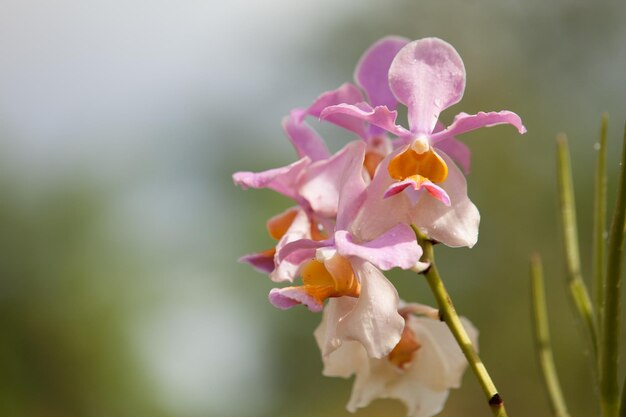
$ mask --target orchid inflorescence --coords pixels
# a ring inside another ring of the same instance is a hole
[[[234,182],[244,188],[269,188],[292,199],[295,205],[267,221],[268,232],[277,242],[274,248],[244,256],[240,259],[269,276],[276,283],[292,283],[299,277],[302,283],[271,289],[269,301],[280,310],[303,305],[313,312],[323,312],[321,323],[314,333],[322,355],[325,376],[356,377],[347,409],[354,411],[377,398],[397,398],[405,403],[411,417],[431,416],[441,411],[450,388],[458,387],[467,362],[451,331],[441,322],[439,309],[401,300],[396,289],[382,272],[397,268],[426,273],[433,261],[425,255],[424,243],[438,242],[451,247],[471,247],[477,242],[480,214],[468,197],[465,176],[470,168],[470,150],[454,136],[479,128],[511,123],[520,133],[526,132],[521,120],[515,113],[507,111],[457,115],[447,128],[438,120],[441,112],[461,100],[465,87],[465,68],[456,50],[442,39],[428,38],[412,41],[398,37],[386,37],[373,44],[360,59],[354,74],[356,84],[346,83],[335,90],[323,93],[309,107],[293,109],[283,121],[283,127],[300,159],[286,166],[261,172],[238,172],[233,175]],[[348,130],[359,136],[334,154],[330,153],[323,139],[306,121],[307,117],[317,118]],[[476,346],[477,330],[464,317],[461,322],[472,344]],[[408,128],[397,124],[397,107],[406,105]]]

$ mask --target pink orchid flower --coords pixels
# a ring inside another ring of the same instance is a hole
[[[402,401],[407,407],[408,417],[429,417],[441,412],[451,388],[459,388],[467,362],[446,325],[437,319],[437,310],[417,304],[410,304],[400,308],[400,314],[406,319],[400,340],[389,354],[380,358],[373,358],[359,341],[343,338],[338,341],[334,327],[337,320],[335,311],[329,308],[324,311],[322,321],[314,333],[317,342],[322,352],[324,366],[323,375],[328,376],[348,378],[352,375],[356,376],[347,409],[351,412],[366,406],[372,401],[379,398],[393,398]],[[477,330],[466,318],[460,318],[474,345],[477,346]],[[334,349],[327,349],[329,341],[336,343]]]
[[[447,151],[457,159],[464,168],[469,169],[469,151],[453,137],[481,127],[488,127],[500,124],[513,124],[521,134],[526,131],[518,115],[509,111],[472,114],[461,113],[456,116],[452,125],[445,129],[438,125],[439,113],[461,100],[465,87],[465,69],[461,58],[452,46],[438,38],[426,38],[406,44],[394,57],[388,71],[388,87],[397,101],[407,106],[409,130],[396,124],[397,111],[384,104],[373,106],[366,102],[337,104],[326,107],[320,113],[321,119],[351,118],[367,122],[399,137],[404,145],[388,165],[389,175],[397,181],[390,186],[385,195],[389,197],[410,187],[416,190],[424,189],[448,206],[451,202],[450,197],[442,184],[448,176],[449,169],[457,169],[454,165],[448,164],[436,149]]]

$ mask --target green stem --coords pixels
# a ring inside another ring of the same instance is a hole
[[[608,115],[604,114],[602,120],[597,162],[595,180],[594,211],[594,224],[593,239],[594,291],[595,297],[597,322],[601,322],[602,311],[604,302],[605,258],[606,234],[607,189],[606,162],[607,147]]]
[[[566,136],[562,134],[557,137],[557,155],[560,203],[563,237],[565,249],[568,285],[575,308],[583,323],[590,343],[594,364],[597,363],[598,343],[597,329],[590,297],[582,277],[579,255],[579,249],[575,207],[574,202],[574,194],[569,151]],[[598,368],[594,365],[594,371]]]
[[[466,358],[484,393],[494,416],[499,417],[507,417],[506,411],[503,401],[485,367],[477,353],[468,335],[463,326],[438,272],[434,259],[433,243],[424,236],[414,225],[413,227],[424,252],[422,261],[430,264],[426,271],[423,272],[438,304],[441,318],[445,321]]]
[[[622,393],[620,409],[619,417],[626,417],[626,380],[625,380],[622,387]]]
[[[619,360],[620,300],[621,275],[624,247],[624,233],[626,214],[626,127],[625,130],[618,194],[609,237],[607,268],[605,288],[603,319],[602,323],[603,337],[600,366],[601,379],[602,412],[604,417],[614,417],[618,415],[619,405],[619,383],[617,377]]]
[[[545,385],[547,389],[550,402],[553,412],[556,417],[569,417],[565,401],[562,392],[554,360],[550,339],[547,308],[545,294],[542,264],[540,256],[536,254],[531,257],[530,268],[533,309],[533,313],[535,336],[538,354]]]

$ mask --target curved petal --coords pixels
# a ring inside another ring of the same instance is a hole
[[[344,83],[337,89],[326,92],[321,95],[303,112],[301,117],[308,115],[319,118],[323,110],[328,107],[340,104],[356,104],[364,101],[364,97],[358,87],[351,83]],[[325,120],[342,127],[355,133],[365,139],[367,135],[366,127],[363,121],[347,116],[340,114],[336,114],[325,118]]]
[[[483,127],[489,127],[501,124],[511,124],[516,128],[520,134],[524,134],[526,129],[518,115],[509,111],[501,111],[499,112],[482,112],[472,115],[465,113],[459,113],[455,118],[452,124],[445,130],[435,133],[431,137],[432,143],[438,146],[438,142],[449,137],[458,135]]]
[[[333,351],[329,355],[322,356],[324,368],[322,372],[324,376],[348,378],[356,372],[361,370],[369,366],[369,359],[366,351],[360,343],[355,341],[344,341],[339,348]],[[322,349],[324,330],[321,323],[314,333],[319,347]],[[328,306],[324,310],[324,314],[328,310]]]
[[[346,407],[348,411],[354,413],[360,408],[366,407],[375,399],[389,398],[387,385],[399,376],[397,371],[388,361],[386,357],[382,359],[370,359],[366,366],[363,366],[357,370],[350,399]]]
[[[308,157],[305,157],[287,166],[273,169],[257,173],[245,171],[236,172],[232,177],[235,184],[240,186],[244,189],[251,188],[259,189],[260,188],[269,188],[291,198],[297,199],[297,195],[295,187],[299,176],[303,171],[311,162]]]
[[[446,324],[438,320],[419,317],[410,317],[409,324],[415,335],[422,345],[424,354],[418,353],[411,374],[421,374],[427,386],[434,390],[444,390],[460,387],[463,374],[467,366],[467,362],[460,348],[454,339]],[[478,331],[468,319],[461,317],[461,321],[473,345],[477,348]]]
[[[377,106],[373,108],[367,103],[363,102],[351,105],[349,104],[339,104],[325,108],[321,113],[320,118],[325,119],[340,114],[349,117],[364,121],[371,124],[379,127],[397,136],[405,136],[411,133],[404,128],[396,124],[397,112],[389,110],[386,106]]]
[[[445,41],[435,38],[426,38],[408,43],[396,56],[391,65],[389,73],[389,85],[396,98],[408,107],[408,119],[411,132],[418,134],[430,134],[433,130],[441,111],[460,101],[465,88],[465,69],[461,58],[455,49]]]
[[[314,162],[318,160],[329,158],[330,154],[323,139],[317,133],[313,128],[303,121],[298,121],[299,117],[297,112],[291,112],[289,116],[284,117],[282,121],[282,126],[285,132],[295,149],[300,158],[307,156]]]
[[[333,217],[337,215],[340,202],[340,194],[345,193],[345,187],[358,187],[357,194],[365,187],[361,174],[363,164],[365,144],[361,141],[355,141],[350,143],[329,159],[316,162],[310,165],[304,172],[300,179],[300,185],[298,193],[307,200],[315,213],[325,217]],[[349,175],[357,175],[357,179],[351,179]],[[347,173],[351,170],[357,173]],[[350,182],[347,186],[346,181]]]
[[[332,239],[321,241],[317,241],[309,239],[299,239],[285,244],[277,253],[277,261],[281,262],[285,260],[295,262],[300,262],[309,259],[314,259],[317,249],[328,246],[333,246],[333,241]]]
[[[356,377],[351,397],[347,408],[351,411],[367,406],[372,400],[379,398],[394,398],[403,402],[407,407],[407,414],[411,417],[430,417],[440,412],[445,404],[450,388],[457,388],[460,384],[462,375],[467,367],[467,362],[446,325],[440,321],[424,318],[410,317],[406,320],[420,346],[411,364],[402,372],[398,372],[388,359],[377,360],[372,358],[366,366],[359,362],[359,367],[355,369]],[[476,331],[467,319],[461,318],[472,339],[475,343]],[[332,354],[344,354],[343,346]]]
[[[341,186],[339,196],[336,225],[336,230],[345,230],[361,207],[364,200],[367,185],[363,177],[366,145],[364,141],[353,141],[344,148],[350,156],[345,165],[343,173],[338,176]]]
[[[330,298],[323,311],[323,316],[322,321],[314,333],[315,338],[322,354],[322,358],[326,364],[326,358],[342,346],[345,341],[338,338],[336,333],[338,323],[348,314],[353,310],[357,302],[357,298],[349,297]],[[344,365],[338,364],[343,370],[330,370],[328,376],[350,376],[350,368]],[[341,375],[337,374],[341,371]]]
[[[306,306],[311,312],[320,312],[323,308],[323,303],[313,297],[302,287],[298,287],[292,286],[293,287],[277,288],[273,288],[269,293],[268,298],[271,304],[280,309],[285,310],[301,304]]]
[[[397,106],[397,101],[389,87],[388,80],[388,74],[391,63],[393,59],[400,49],[410,41],[405,38],[394,36],[390,36],[382,39],[373,44],[362,56],[359,61],[355,70],[354,78],[367,94],[369,99],[369,103],[375,106],[382,105],[393,111]]]
[[[436,144],[436,148],[442,151],[452,158],[462,169],[464,174],[468,175],[470,171],[471,157],[471,152],[468,146],[464,143],[451,136],[440,141]]]
[[[430,181],[419,176],[412,176],[403,181],[401,181],[391,184],[385,193],[383,198],[388,198],[397,194],[409,187],[416,191],[423,189],[427,191],[431,196],[440,201],[446,206],[450,206],[451,204],[450,198],[444,189]]]
[[[398,375],[397,371],[385,360],[371,361],[368,371],[357,374],[350,399],[347,407],[348,411],[355,412],[358,408],[367,407],[374,399],[383,398],[391,398],[401,400],[407,407],[407,417],[431,417],[441,412],[448,396],[448,390],[436,391],[429,388],[421,380],[410,380]]]
[[[311,221],[307,213],[303,210],[299,209],[295,217],[286,232],[279,240],[275,249],[276,253],[280,253],[285,246],[293,242],[301,240],[308,240],[312,239],[311,232]],[[274,255],[274,261],[275,265],[271,273],[270,277],[274,282],[292,281],[298,274],[301,264],[297,258],[296,261],[288,260],[280,260]],[[302,249],[302,245],[298,246],[293,246],[288,250]],[[316,247],[310,252],[315,253]],[[282,256],[286,256],[285,251]]]
[[[342,340],[354,340],[360,342],[365,348],[369,357],[380,358],[388,354],[399,341],[404,327],[404,319],[397,312],[399,299],[396,289],[385,277],[381,272],[370,263],[351,259],[354,271],[361,281],[361,294],[353,309],[336,324],[335,338]]]
[[[411,227],[405,224],[399,224],[372,241],[361,243],[355,243],[351,235],[346,231],[337,231],[335,234],[335,244],[339,255],[355,257],[368,261],[377,267],[383,270],[389,270],[395,267],[406,269],[410,269],[417,265],[422,255],[422,250],[418,243],[414,232]]]
[[[446,191],[452,203],[447,207],[434,198],[419,198],[412,210],[412,218],[413,224],[423,230],[429,237],[452,247],[459,247],[464,246],[471,247],[476,243],[478,236],[478,228],[480,220],[480,215],[477,209],[467,196],[467,187],[465,178],[459,169],[446,154],[441,153],[449,169],[447,179],[439,185]]]
[[[296,277],[302,265],[306,262],[315,258],[316,251],[320,248],[333,245],[333,240],[317,241],[306,239],[300,239],[283,244],[277,251],[275,258],[276,267],[270,276],[272,280],[276,282],[291,281]]]
[[[271,249],[265,251],[244,255],[238,259],[239,262],[246,263],[252,266],[253,268],[262,273],[270,273],[274,271],[275,266],[274,261],[275,249]]]

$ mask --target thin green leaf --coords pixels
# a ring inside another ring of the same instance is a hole
[[[605,265],[606,229],[607,195],[607,186],[606,163],[607,147],[608,115],[604,114],[602,120],[601,126],[600,141],[595,145],[598,152],[595,180],[594,213],[593,250],[593,276],[597,321],[601,322],[604,299]]]
[[[601,359],[600,363],[601,379],[602,412],[604,417],[614,417],[618,415],[619,403],[618,365],[621,300],[621,278],[624,248],[624,237],[626,214],[626,127],[625,127],[619,186],[615,209],[614,209],[608,245],[608,254],[604,301],[603,319],[602,323],[603,337],[601,348]]]
[[[543,270],[540,256],[536,254],[531,257],[530,265],[531,287],[534,325],[536,346],[543,376],[554,416],[559,417],[569,417],[565,401],[562,392],[554,360],[550,338],[548,320],[547,306],[544,287]]]
[[[557,156],[560,204],[563,238],[565,249],[568,285],[573,303],[579,316],[583,323],[591,347],[594,363],[597,363],[598,344],[597,327],[589,293],[582,277],[579,253],[579,248],[572,175],[569,150],[565,134],[560,134],[557,138]]]

